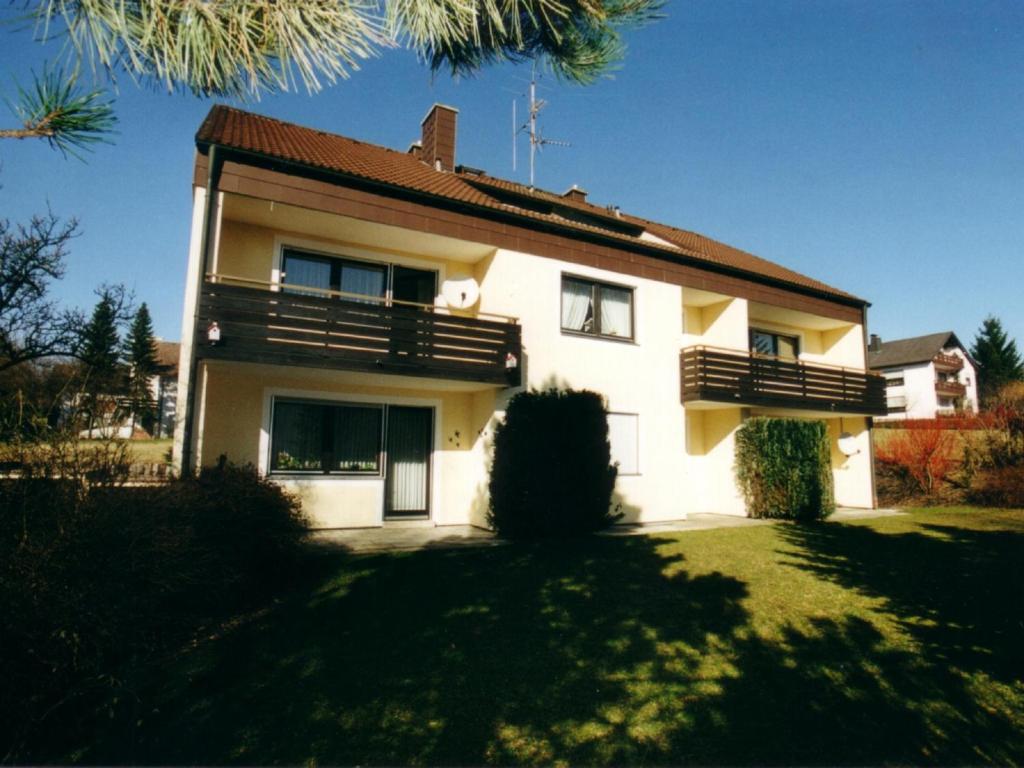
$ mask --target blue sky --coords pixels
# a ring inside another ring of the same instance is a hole
[[[877,2],[872,0],[716,1],[667,3],[665,20],[628,34],[629,53],[614,77],[585,88],[544,79],[541,95],[550,102],[541,123],[547,136],[572,142],[572,147],[547,149],[540,158],[537,185],[561,192],[575,182],[589,191],[591,200],[716,237],[871,300],[870,330],[890,339],[952,329],[968,344],[985,315],[995,313],[1022,346],[1024,335],[1024,2]],[[119,134],[114,145],[101,147],[83,162],[67,160],[41,143],[0,141],[0,216],[18,221],[46,208],[82,222],[58,298],[89,308],[99,282],[125,282],[151,307],[159,336],[179,337],[188,234],[193,134],[212,102],[137,87],[125,81],[118,100]],[[460,108],[458,161],[501,176],[525,179],[525,143],[521,143],[519,172],[511,169],[511,102],[527,86],[529,67],[502,66],[459,81],[432,75],[405,51],[392,51],[366,63],[352,78],[316,95],[284,94],[244,106],[259,112],[403,150],[418,134],[419,122],[434,100]],[[10,27],[0,29],[0,93],[8,97],[52,51]],[[14,125],[14,118],[0,109],[0,126]]]

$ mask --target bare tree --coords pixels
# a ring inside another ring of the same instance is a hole
[[[13,224],[7,219],[0,220],[0,372],[24,362],[49,357],[71,355],[75,353],[84,319],[80,311],[61,309],[49,296],[50,284],[64,276],[68,244],[77,235],[78,223],[76,218],[63,222],[50,211],[45,215],[34,215],[27,224]]]

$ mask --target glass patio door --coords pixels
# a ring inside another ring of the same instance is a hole
[[[390,406],[388,410],[386,437],[386,473],[384,518],[390,519],[429,518],[430,473],[431,451],[433,432],[433,410],[429,408]]]

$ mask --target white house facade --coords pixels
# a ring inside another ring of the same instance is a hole
[[[865,300],[708,238],[590,203],[579,187],[560,194],[531,189],[455,163],[456,109],[435,104],[422,123],[421,140],[403,153],[218,105],[197,133],[192,232],[180,359],[175,460],[188,468],[213,464],[221,457],[249,463],[298,494],[317,527],[361,527],[419,520],[424,524],[485,524],[491,435],[510,397],[523,389],[557,385],[597,391],[607,400],[613,459],[620,465],[614,500],[626,524],[682,519],[690,512],[746,513],[733,476],[735,431],[752,414],[824,420],[829,431],[837,502],[866,509],[875,505],[870,441],[871,417],[885,413],[883,381],[865,369]]]
[[[977,365],[953,332],[943,332],[919,337],[883,342],[876,336],[872,336],[868,351],[868,366],[886,379],[887,414],[879,420],[929,419],[961,412],[978,413]]]

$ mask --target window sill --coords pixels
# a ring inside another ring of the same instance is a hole
[[[379,471],[373,472],[332,472],[326,473],[321,471],[311,470],[304,471],[300,470],[271,470],[267,475],[272,478],[292,478],[337,479],[382,479],[382,475]]]
[[[607,341],[626,345],[639,346],[638,342],[634,338],[600,335],[563,329],[561,331],[561,335],[574,338],[594,340],[595,341]]]

